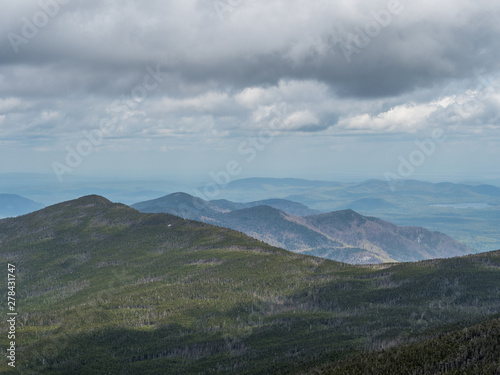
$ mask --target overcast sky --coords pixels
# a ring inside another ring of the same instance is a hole
[[[188,176],[208,180],[211,174],[232,179],[253,176],[283,176],[335,180],[341,178],[411,178],[447,180],[499,178],[500,142],[500,25],[500,2],[488,0],[397,1],[389,0],[212,0],[88,1],[69,0],[13,1],[1,0],[0,29],[0,172],[48,172],[61,181],[71,175]]]

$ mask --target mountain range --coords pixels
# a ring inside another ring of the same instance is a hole
[[[96,195],[61,203],[24,216],[0,220],[0,260],[15,267],[17,312],[16,369],[10,368],[5,360],[0,362],[0,374],[99,374],[340,374],[344,375],[374,373],[373,367],[388,375],[409,373],[430,374],[493,374],[498,368],[498,346],[500,318],[500,251],[455,258],[408,263],[355,266],[291,252],[274,247],[235,231],[166,214],[146,214]],[[10,344],[3,324],[0,347],[8,348]]]
[[[289,178],[248,178],[233,180],[226,184],[208,188],[213,181],[202,187],[199,182],[167,179],[131,180],[94,178],[71,176],[65,184],[58,184],[53,175],[41,176],[37,175],[1,174],[0,191],[17,194],[47,205],[69,200],[88,194],[99,194],[113,201],[128,204],[149,200],[178,191],[183,191],[206,200],[231,201],[235,202],[266,201],[272,198],[281,199],[301,203],[310,209],[324,213],[328,212],[351,209],[365,216],[376,217],[401,226],[417,226],[444,233],[467,245],[478,252],[500,247],[500,187],[472,182],[456,183],[445,182],[435,183],[414,180],[386,181],[376,179],[354,182],[317,181]],[[279,207],[274,207],[302,217],[302,213],[291,212]],[[28,212],[24,211],[19,213],[9,214],[2,216],[15,216]]]
[[[447,234],[477,251],[487,251],[488,249],[500,247],[500,233],[497,228],[500,227],[500,187],[484,184],[440,182],[435,183],[413,180],[384,181],[375,179],[357,182],[314,181],[284,178],[246,178],[233,181],[221,187],[217,197],[235,201],[260,200],[272,197],[300,202],[311,208],[324,212],[352,209],[363,215],[377,217],[398,225],[409,226],[419,226]],[[203,198],[203,186],[191,193]]]
[[[183,193],[174,193],[158,199],[138,203],[131,206],[141,212],[154,213],[163,212],[180,216],[187,219],[196,220],[237,230],[265,242],[288,250],[354,264],[361,263],[402,262],[463,255],[471,253],[472,249],[444,234],[417,227],[401,227],[376,218],[363,216],[350,209],[323,214],[319,214],[302,204],[282,199],[267,200],[248,203],[237,203],[225,200],[208,201]]]
[[[254,177],[235,180],[223,186],[222,194],[226,196],[247,197],[251,198],[268,196],[270,191],[280,198],[292,196],[302,198],[297,201],[307,200],[317,202],[323,202],[329,204],[326,208],[337,208],[343,204],[338,199],[344,199],[349,203],[349,199],[363,198],[367,194],[376,197],[384,196],[398,201],[398,197],[411,195],[416,199],[427,197],[448,202],[452,200],[464,198],[469,199],[498,199],[500,195],[500,187],[492,185],[482,184],[476,185],[446,182],[435,183],[416,180],[398,180],[390,182],[374,179],[358,182],[317,181],[289,178],[262,178]]]

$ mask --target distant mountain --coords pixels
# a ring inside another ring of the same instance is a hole
[[[433,232],[417,227],[401,227],[379,219],[362,216],[351,210],[338,211],[326,214],[300,216],[281,210],[276,207],[288,208],[289,211],[306,213],[309,209],[304,205],[284,200],[271,200],[248,203],[237,203],[224,200],[207,201],[182,193],[176,193],[155,200],[139,203],[132,206],[140,211],[153,213],[162,212],[178,215],[183,217],[237,230],[274,246],[281,247],[288,250],[354,264],[365,263],[400,262],[464,255],[473,252],[470,248],[439,232]],[[265,205],[256,205],[260,203],[274,203],[275,207]]]
[[[304,216],[313,215],[321,213],[320,211],[311,209],[305,205],[301,203],[296,202],[285,199],[268,199],[249,203],[254,207],[263,205],[272,207],[293,215],[300,216]]]
[[[362,198],[346,204],[345,209],[350,209],[358,211],[378,210],[389,209],[393,209],[397,207],[396,205],[392,203],[385,199],[379,198]]]
[[[233,211],[220,217],[218,224],[239,231],[277,247],[281,247],[293,251],[304,251],[312,249],[321,248],[343,247],[343,244],[327,237],[320,233],[301,224],[299,217],[284,212],[272,207],[266,206],[257,206],[255,207]]]
[[[484,184],[440,182],[436,183],[414,180],[387,181],[383,179],[375,179],[359,182],[346,183],[323,181],[312,181],[296,179],[253,178],[233,181],[219,191],[220,198],[236,201],[248,200],[261,201],[272,197],[294,201],[323,212],[329,212],[347,209],[352,209],[364,215],[377,217],[402,226],[418,226],[445,233],[465,243],[476,251],[487,251],[488,249],[500,247],[500,187]]]
[[[327,236],[352,247],[367,250],[381,259],[388,261],[411,261],[458,256],[471,253],[472,249],[444,234],[430,231],[420,227],[402,227],[377,218],[363,216],[352,210],[346,210],[306,217],[303,219],[308,226],[313,228]],[[372,259],[361,259],[372,263]]]
[[[354,201],[366,199],[382,199],[394,204],[403,211],[408,204],[458,203],[483,202],[489,203],[500,202],[500,187],[489,185],[470,185],[445,182],[441,183],[434,183],[415,180],[403,180],[389,181],[373,179],[357,183],[343,183],[331,181],[313,181],[298,179],[264,178],[249,178],[232,181],[221,190],[221,195],[228,199],[239,200],[245,196],[255,200],[261,200],[273,197],[288,199],[306,204],[314,209],[329,210],[346,206],[346,201]],[[380,207],[384,210],[388,207]]]
[[[284,199],[270,199],[259,201],[243,203],[230,201],[225,199],[207,201],[182,192],[177,192],[160,198],[133,204],[132,207],[140,211],[152,213],[159,212],[166,212],[178,215],[182,217],[198,220],[204,217],[212,217],[216,216],[220,213],[225,213],[237,210],[265,205],[284,211],[291,214],[302,216],[310,215],[319,213],[319,211],[311,209],[303,204]]]
[[[44,205],[18,195],[12,194],[0,194],[0,217],[13,217],[26,214],[43,208]]]
[[[178,192],[156,199],[142,202],[134,204],[130,206],[142,212],[151,213],[168,213],[193,220],[208,222],[215,222],[220,214],[226,210],[223,207],[185,193]],[[227,203],[230,205],[231,201]]]
[[[494,374],[498,367],[498,318],[500,311],[500,251],[457,258],[433,260],[415,263],[354,266],[294,253],[274,247],[235,231],[166,214],[146,214],[99,196],[86,196],[19,217],[0,220],[0,255],[7,273],[15,275],[17,306],[16,369],[9,368],[6,360],[0,361],[0,374],[221,374],[368,374],[398,374]],[[352,226],[364,228],[382,224],[349,211],[294,219],[332,228],[330,232]],[[238,220],[268,215],[278,226],[291,215],[265,206],[244,209]],[[4,333],[0,338],[0,347],[9,348],[11,340]]]
[[[375,193],[385,193],[390,192],[400,194],[407,194],[428,195],[448,197],[454,197],[458,198],[465,197],[469,199],[475,195],[486,195],[500,197],[500,188],[492,185],[473,185],[459,184],[447,182],[434,183],[409,179],[411,180],[399,180],[394,183],[395,192],[390,190],[390,186],[386,181],[376,180],[369,180],[349,187],[349,191],[353,193],[369,193],[373,195]]]
[[[264,188],[307,188],[332,187],[341,185],[340,183],[327,181],[308,180],[295,178],[264,178],[255,177],[249,178],[235,180],[226,185],[225,189],[233,190],[250,189],[256,189],[260,190]]]
[[[471,190],[478,194],[491,196],[496,197],[500,196],[500,188],[496,186],[490,185],[479,185],[475,186],[472,186]],[[468,186],[470,185],[466,185],[464,186]]]
[[[320,211],[311,209],[304,204],[285,199],[267,199],[263,200],[245,203],[241,203],[233,202],[226,200],[214,200],[210,201],[211,207],[216,207],[223,211],[233,211],[246,208],[250,208],[260,206],[269,206],[288,213],[293,215],[302,216],[312,215],[321,213]]]

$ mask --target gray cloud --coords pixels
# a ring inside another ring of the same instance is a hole
[[[398,12],[391,12],[394,2],[385,0],[367,1],[245,0],[220,19],[211,0],[161,1],[123,1],[43,0],[5,3],[0,18],[0,137],[11,140],[32,139],[44,150],[64,147],[71,139],[78,140],[82,130],[93,129],[119,105],[133,104],[117,122],[117,127],[108,139],[169,140],[176,146],[157,146],[164,150],[175,150],[181,137],[188,137],[193,144],[216,144],[222,149],[227,139],[247,137],[268,126],[270,110],[285,104],[288,110],[275,130],[277,136],[290,137],[378,136],[415,137],[442,123],[443,102],[464,99],[468,90],[474,90],[480,77],[499,77],[500,5],[486,0],[446,0],[441,2],[396,0]],[[478,140],[498,131],[500,99],[496,91],[462,120],[459,127],[450,127],[451,134],[473,134]],[[151,69],[161,71],[161,81],[140,100],[133,102],[133,92],[138,93]]]
[[[361,35],[375,20],[374,12],[387,12],[387,1],[345,3],[320,1],[315,4],[307,4],[301,1],[245,2],[225,21],[218,20],[212,7],[193,0],[184,2],[123,2],[73,1],[66,5],[60,5],[60,11],[27,43],[19,46],[20,52],[16,55],[5,37],[1,45],[0,64],[23,64],[55,72],[56,84],[66,91],[65,82],[70,83],[74,88],[94,92],[120,91],[148,63],[161,62],[170,73],[185,82],[199,85],[242,88],[255,85],[275,85],[282,79],[314,79],[326,83],[340,94],[362,97],[391,96],[454,79],[468,78],[473,70],[497,71],[499,58],[498,24],[499,6],[490,2],[459,1],[438,7],[401,1],[401,12],[393,15],[374,37],[368,37],[369,44],[362,49],[354,42],[346,43],[350,36]],[[2,22],[1,34],[16,33],[23,36],[21,16],[32,20],[37,8],[11,5],[8,22]],[[341,48],[349,44],[355,51],[347,62]]]

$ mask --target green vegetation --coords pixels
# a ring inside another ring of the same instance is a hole
[[[335,363],[325,365],[308,372],[308,374],[325,375],[355,375],[359,374],[390,375],[410,374],[421,375],[441,374],[446,375],[456,374],[469,375],[488,375],[500,373],[500,320],[496,319],[482,324],[450,333],[440,335],[436,338],[409,345],[399,346],[372,353],[368,353]]]
[[[0,373],[51,374],[284,374],[326,370],[332,362],[350,367],[359,355],[399,345],[416,345],[454,331],[495,318],[500,312],[500,251],[460,258],[405,264],[354,266],[292,253],[278,249],[234,231],[163,214],[142,214],[126,206],[113,204],[101,197],[91,196],[53,206],[22,217],[0,221],[0,258],[3,264],[12,263],[17,266],[18,331],[16,339],[18,368],[13,372],[4,361],[0,361]],[[7,348],[6,325],[1,325],[0,346]]]

